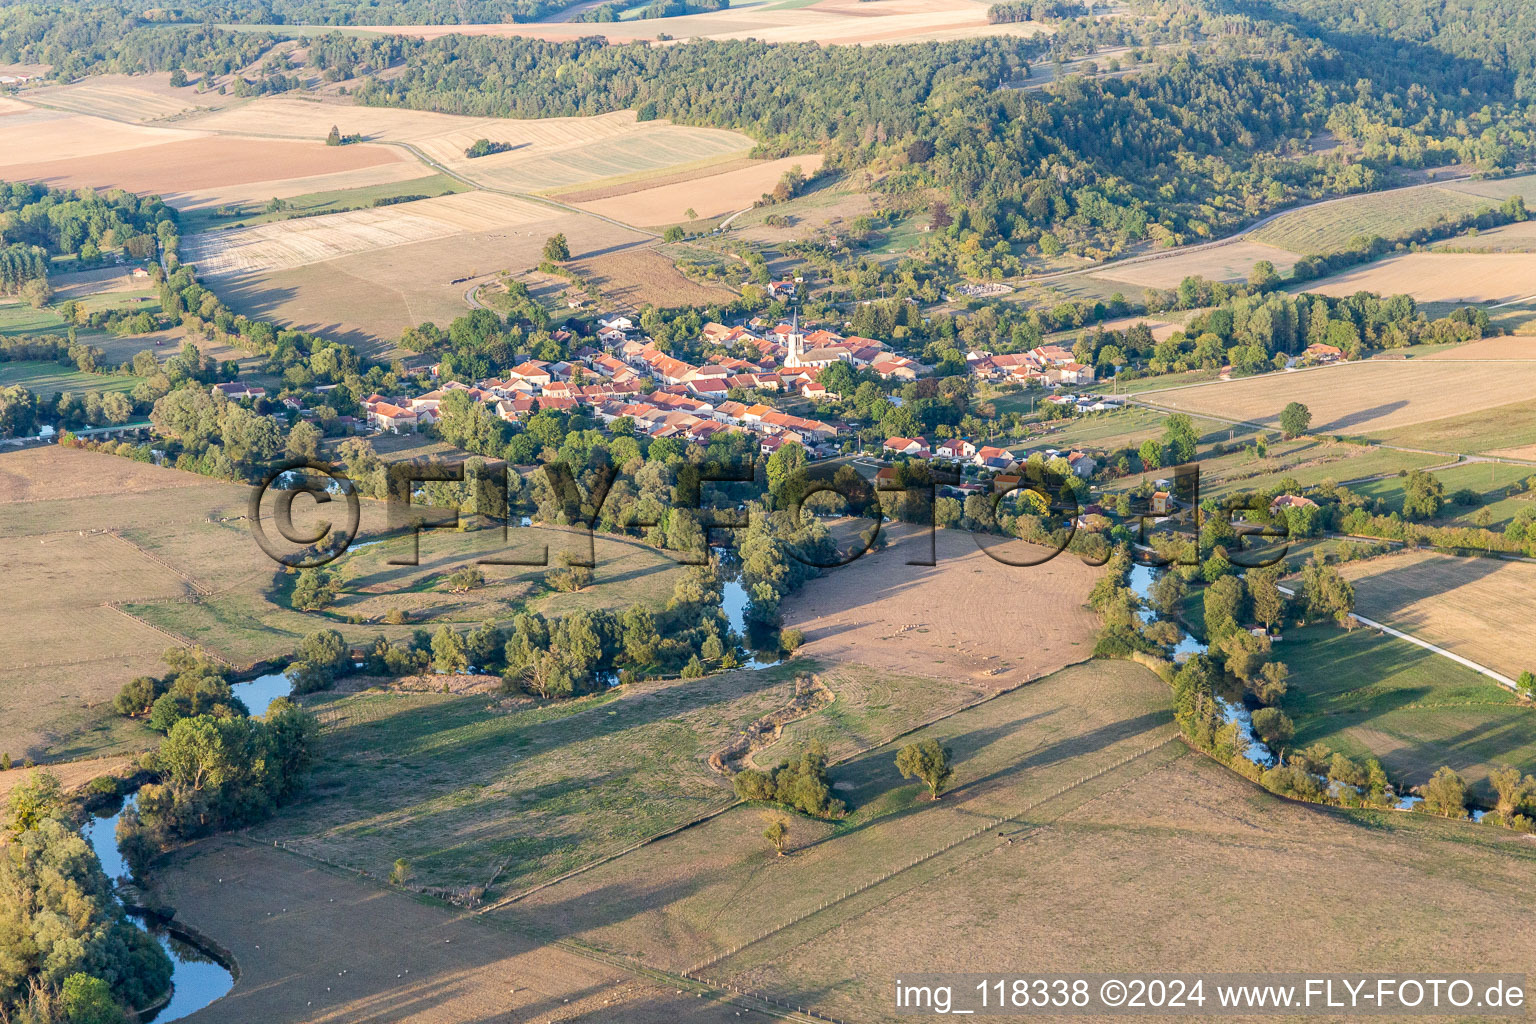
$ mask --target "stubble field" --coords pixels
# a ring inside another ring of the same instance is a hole
[[[1306,286],[1305,292],[1335,297],[1345,297],[1364,291],[1385,295],[1406,294],[1421,302],[1466,303],[1510,303],[1536,296],[1536,253],[1411,253],[1377,261]]]
[[[641,171],[654,171],[729,155],[742,156],[754,146],[752,139],[732,131],[678,126],[662,120],[639,122],[633,110],[588,117],[572,117],[529,120],[466,116],[391,108],[311,102],[289,97],[268,97],[238,107],[188,119],[185,123],[191,128],[322,140],[334,124],[344,133],[360,133],[367,141],[401,143],[438,163],[490,186],[531,193]],[[465,149],[481,138],[511,146],[508,152],[470,159]]]
[[[1246,281],[1254,265],[1261,261],[1270,261],[1278,274],[1287,274],[1297,261],[1297,255],[1282,248],[1257,242],[1239,241],[1187,254],[1130,264],[1122,267],[1112,265],[1094,273],[1095,277],[1142,287],[1175,288],[1188,276],[1197,276],[1214,281]]]
[[[1343,566],[1340,571],[1355,584],[1358,612],[1516,679],[1522,671],[1536,671],[1536,649],[1523,642],[1536,618],[1536,565],[1485,558],[1462,558],[1430,552],[1410,552]]]
[[[467,311],[464,295],[473,285],[461,280],[506,271],[515,272],[538,263],[545,240],[556,232],[565,234],[574,255],[609,251],[647,241],[649,236],[589,216],[551,211],[549,219],[492,230],[473,231],[328,259],[321,267],[299,267],[215,278],[213,284],[231,308],[348,342],[375,357],[391,352],[404,329],[430,320],[444,326]],[[677,294],[668,282],[684,280],[668,262],[665,277],[646,276],[632,285]],[[621,252],[612,257],[599,257],[611,262],[629,254]],[[610,266],[593,260],[578,265]]]
[[[94,116],[37,110],[7,119],[8,146],[0,157],[0,176],[11,180],[38,181],[57,188],[119,188],[174,198],[176,193],[346,172],[396,164],[416,165],[407,153],[387,147],[367,145],[328,147],[320,141],[242,138],[210,135],[204,132],[125,124]]]
[[[729,302],[738,297],[735,292],[721,284],[701,284],[683,276],[669,258],[651,246],[635,246],[619,251],[577,260],[572,266],[586,280],[598,288],[609,303],[625,308],[650,303],[662,308]]]
[[[992,25],[987,20],[987,5],[976,0],[885,0],[874,10],[856,0],[821,0],[807,4],[793,0],[670,18],[652,26],[643,20],[608,23],[544,23],[453,26],[432,25],[356,27],[360,30],[408,34],[430,39],[450,32],[480,35],[515,35],[548,39],[569,39],[598,34],[615,43],[656,38],[664,32],[674,40],[705,39],[755,39],[767,42],[816,42],[825,45],[849,45],[916,42],[1000,35],[1029,36],[1053,30],[1047,23],[1028,22]]]
[[[360,253],[371,253],[388,248],[479,231],[531,226],[560,216],[557,212],[521,199],[481,192],[470,192],[365,210],[292,220],[190,236],[183,244],[182,258],[211,278],[292,269]]]
[[[1381,435],[1455,416],[1481,417],[1494,408],[1527,400],[1536,390],[1536,363],[1506,364],[1446,361],[1366,361],[1288,373],[1277,373],[1143,394],[1143,402],[1178,411],[1276,426],[1283,406],[1292,401],[1304,402],[1312,413],[1311,432],[1326,434]]]
[[[692,220],[708,220],[750,207],[773,188],[790,168],[799,167],[807,177],[820,169],[824,159],[819,153],[766,161],[691,180],[671,183],[577,203],[581,209],[637,225],[660,226]],[[692,209],[695,215],[690,218],[685,212]]]

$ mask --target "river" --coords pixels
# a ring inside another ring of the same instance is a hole
[[[208,954],[170,933],[165,927],[140,915],[130,913],[130,920],[138,927],[153,936],[173,962],[173,991],[170,1001],[158,1010],[143,1016],[141,1020],[167,1024],[191,1015],[226,995],[233,988],[234,978],[230,971]],[[114,880],[130,874],[117,842],[116,829],[122,815],[132,804],[134,798],[130,797],[116,813],[92,817],[82,829],[83,836],[95,851],[108,877]]]
[[[1272,767],[1278,762],[1275,754],[1253,734],[1251,711],[1239,700],[1229,701],[1217,696],[1216,701],[1226,722],[1237,726],[1238,739],[1244,746],[1244,757],[1262,767]],[[1147,606],[1138,611],[1143,622],[1151,622],[1161,618],[1150,606],[1152,589],[1156,582],[1168,570],[1137,564],[1132,567],[1128,580],[1130,588]],[[1173,661],[1181,664],[1194,654],[1208,652],[1208,646],[1189,633],[1177,619],[1168,619],[1179,629],[1180,639],[1173,649]]]

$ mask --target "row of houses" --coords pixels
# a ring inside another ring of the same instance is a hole
[[[973,350],[967,354],[967,366],[971,373],[984,379],[995,380],[1008,380],[1045,387],[1078,386],[1092,383],[1095,378],[1094,368],[1076,361],[1071,350],[1055,345],[1042,345],[1023,353],[997,355],[985,350]]]
[[[974,465],[980,469],[996,472],[1005,472],[1015,467],[1019,461],[1009,449],[988,445],[978,446],[963,438],[944,439],[931,447],[922,437],[888,437],[881,448],[884,455]],[[1090,477],[1099,465],[1097,459],[1090,454],[1080,451],[1063,452],[1055,449],[1047,449],[1042,454],[1048,459],[1059,457],[1065,459],[1074,474],[1084,478]]]

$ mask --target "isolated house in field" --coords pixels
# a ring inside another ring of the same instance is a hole
[[[1338,362],[1345,361],[1345,353],[1337,347],[1321,343],[1317,343],[1308,346],[1304,351],[1303,356],[1305,361],[1324,365]]]

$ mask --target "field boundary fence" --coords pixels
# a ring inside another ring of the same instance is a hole
[[[895,867],[872,879],[824,901],[787,922],[770,928],[724,952],[691,966],[684,975],[691,977],[734,956],[748,947],[796,926],[826,909],[878,886],[903,873],[945,854],[991,830],[1020,819],[1034,809],[1176,740],[1178,736],[1166,736],[1157,741],[1041,797],[1016,814],[989,819],[970,831],[931,851]]]

